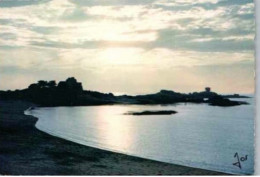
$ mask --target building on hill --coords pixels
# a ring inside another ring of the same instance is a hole
[[[211,92],[211,88],[210,87],[206,87],[205,90],[207,92]]]

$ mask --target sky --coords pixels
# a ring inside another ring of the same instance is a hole
[[[135,94],[152,93],[165,89],[188,93],[203,90],[207,85],[214,91],[221,93],[254,93],[254,39],[255,35],[254,8],[253,0],[86,0],[0,0],[0,90],[7,90],[22,89],[39,80],[53,80],[60,81],[72,76],[82,83],[85,90],[94,90],[108,93],[125,94]]]

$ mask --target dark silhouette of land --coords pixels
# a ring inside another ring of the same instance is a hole
[[[168,90],[161,90],[160,92],[153,94],[130,96],[128,95],[116,96],[111,93],[106,94],[95,91],[91,91],[83,90],[82,84],[73,77],[69,77],[66,81],[60,81],[57,85],[55,81],[44,81],[42,80],[32,84],[27,88],[22,90],[8,91],[0,91],[0,100],[18,100],[29,101],[36,104],[40,106],[83,106],[94,105],[117,104],[163,104],[186,103],[207,103],[213,106],[235,106],[248,103],[240,101],[232,101],[228,98],[240,98],[246,96],[241,96],[237,94],[224,96],[211,91],[209,87],[205,87],[205,91],[199,92],[195,92],[187,94],[183,93],[180,93]]]
[[[178,113],[175,111],[166,110],[163,110],[159,111],[149,111],[135,112],[129,112],[124,114],[127,115],[137,115],[135,116],[144,115],[169,115]]]

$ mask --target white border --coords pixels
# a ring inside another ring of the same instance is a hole
[[[260,81],[259,75],[260,77],[260,49],[259,51],[260,43],[260,1],[258,0],[254,0],[255,2],[255,8],[256,26],[256,36],[255,41],[256,67],[255,75],[256,83],[256,106],[255,108],[256,112],[255,127],[256,125],[255,132],[255,175],[260,175],[260,114],[258,109],[256,108],[259,108],[260,101],[260,97],[259,93],[260,91],[259,87]]]

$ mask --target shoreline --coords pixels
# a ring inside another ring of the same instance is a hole
[[[20,101],[0,101],[0,112],[1,116],[0,123],[0,131],[2,135],[0,138],[1,143],[0,150],[0,174],[3,175],[230,175],[225,173],[212,171],[177,165],[127,155],[108,151],[79,144],[54,136],[48,134],[39,130],[35,126],[38,118],[24,114],[24,111],[29,107],[35,105],[31,103]]]

